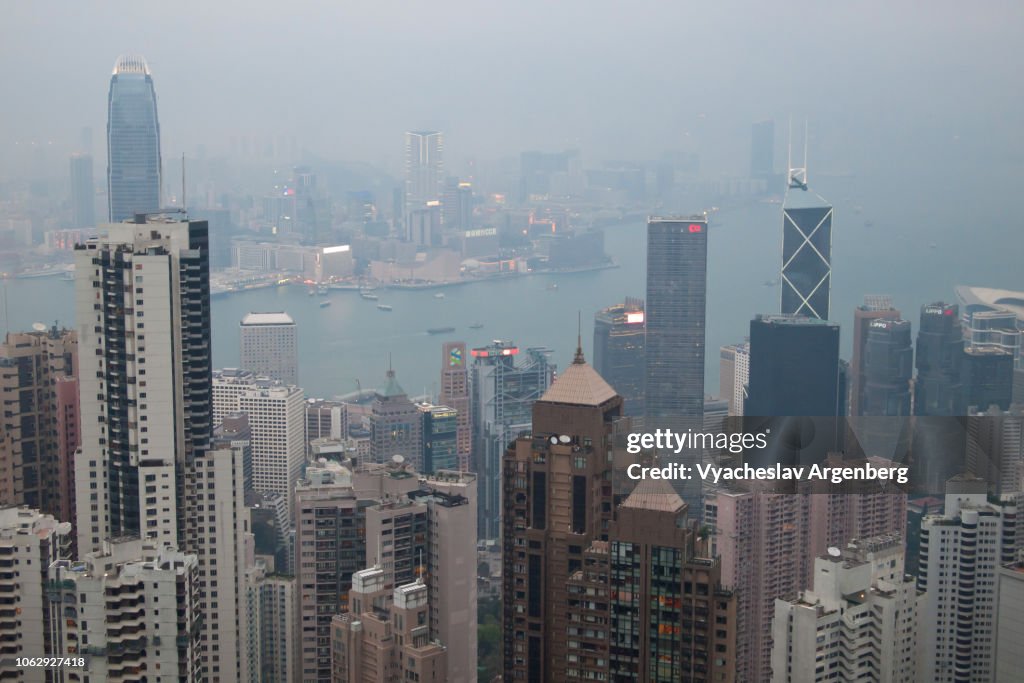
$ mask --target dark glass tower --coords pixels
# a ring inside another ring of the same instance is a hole
[[[595,314],[594,339],[594,368],[624,399],[624,415],[644,415],[644,390],[646,368],[644,302],[634,298],[627,298],[624,303],[605,308]]]
[[[963,395],[962,405],[966,412],[974,408],[984,412],[994,405],[1005,411],[1009,409],[1011,403],[1014,355],[1008,351],[993,347],[970,346],[964,349],[962,363]]]
[[[831,240],[833,208],[826,200],[807,188],[807,184],[793,178],[789,185],[783,205],[783,243],[781,312],[785,315],[795,314],[824,319],[829,318],[831,269]]]
[[[748,396],[745,403],[744,415],[752,416],[783,416],[838,417],[841,403],[840,392],[839,325],[814,318],[799,316],[760,315],[750,322],[750,360]]]
[[[138,56],[121,56],[114,67],[109,89],[107,134],[108,146],[108,196],[110,220],[117,223],[131,217],[136,213],[154,212],[160,209],[161,168],[160,137],[155,90],[148,66],[143,58]]]
[[[917,343],[916,362],[917,375],[914,396],[914,413],[920,416],[949,416],[961,414],[960,401],[962,387],[961,380],[961,367],[963,355],[963,338],[958,306],[937,302],[922,307]]]
[[[858,414],[866,416],[908,416],[911,411],[910,383],[913,371],[913,352],[910,321],[878,319],[869,323],[864,358],[864,370],[865,382]]]

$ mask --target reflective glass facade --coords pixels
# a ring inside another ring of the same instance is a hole
[[[139,57],[121,57],[116,64],[111,80],[108,101],[108,190],[109,214],[111,222],[119,222],[132,217],[135,213],[154,212],[160,209],[161,161],[159,127],[155,92],[151,76],[144,60]]]
[[[787,193],[783,208],[783,253],[781,313],[803,315],[821,319],[829,319],[831,272],[831,241],[833,208],[819,196],[805,189],[791,188]]]

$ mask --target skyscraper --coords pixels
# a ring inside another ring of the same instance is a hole
[[[133,217],[137,213],[152,212],[160,210],[162,177],[159,127],[156,97],[150,70],[143,57],[126,55],[118,58],[111,77],[108,101],[107,141],[108,161],[107,173],[108,185],[109,219],[114,223]]]
[[[782,314],[797,314],[826,320],[829,316],[831,276],[831,251],[833,207],[823,198],[808,188],[806,181],[806,169],[791,169],[788,186],[783,204],[783,248],[781,277],[782,283],[781,310]]]
[[[963,338],[957,306],[939,302],[922,306],[917,342],[915,363],[917,372],[914,388],[914,413],[920,416],[952,416],[958,414],[962,388],[961,371],[963,356]]]
[[[750,358],[750,346],[748,342],[720,347],[720,369],[719,398],[728,401],[728,407],[729,415],[741,417],[744,413],[744,406],[747,395],[749,380]]]
[[[594,368],[624,399],[624,413],[628,415],[644,415],[645,406],[646,351],[645,346],[644,301],[627,296],[625,302],[600,310],[595,314],[594,331]]]
[[[1008,410],[1011,404],[1013,375],[1013,356],[1010,351],[990,346],[969,346],[963,349],[962,372],[963,397],[960,403],[962,410],[959,414],[966,414],[970,409],[985,410],[994,405],[1003,410]]]
[[[297,327],[293,319],[286,312],[272,312],[262,313],[250,312],[240,321],[240,368],[290,385],[298,385],[298,356]]]
[[[443,135],[439,131],[410,131],[405,133],[405,213],[421,207],[427,202],[441,199],[444,179],[443,168]]]
[[[910,389],[913,372],[913,351],[910,321],[895,319],[876,319],[869,324],[863,359],[863,374],[865,382],[862,387],[859,415],[892,417],[911,415],[911,396]]]
[[[919,618],[920,658],[919,681],[993,681],[996,638],[995,632],[998,595],[995,589],[1000,566],[1015,561],[1018,508],[1015,496],[988,497],[986,483],[969,476],[958,476],[949,482],[943,514],[926,516],[922,522],[917,589],[923,592]]]
[[[650,218],[647,231],[646,345],[645,412],[648,430],[669,429],[676,432],[699,431],[703,423],[705,360],[705,341],[708,229],[706,215],[688,217]],[[703,512],[699,480],[684,482],[682,494],[694,517]],[[698,452],[683,452],[672,457],[691,463],[701,456]]]
[[[750,358],[749,385],[744,414],[752,416],[810,416],[837,417],[840,403],[839,388],[839,324],[804,316],[758,315],[750,324]]]
[[[442,470],[458,470],[457,437],[458,425],[457,411],[447,406],[422,403],[416,405],[421,414],[423,442],[422,446],[423,472],[429,474]]]
[[[93,178],[93,159],[90,154],[76,153],[71,156],[70,161],[71,191],[71,228],[91,228],[96,226],[95,205],[95,190]]]
[[[500,535],[502,507],[501,463],[506,447],[522,431],[530,429],[533,403],[541,397],[550,385],[555,368],[548,360],[548,349],[532,348],[526,350],[525,358],[517,364],[516,359],[521,350],[511,342],[495,341],[490,346],[472,349],[473,364],[471,370],[473,425],[473,471],[479,475],[479,510],[478,529],[482,539],[497,539]]]
[[[473,436],[471,402],[466,346],[464,342],[445,342],[442,346],[442,360],[440,402],[456,410],[458,469],[462,471],[469,471]]]
[[[78,398],[76,388],[78,344],[75,331],[37,325],[37,330],[25,333],[9,333],[0,345],[0,430],[0,505],[26,505],[67,523],[74,519],[74,511],[67,496],[73,476],[73,454],[78,445]],[[54,486],[58,481],[67,487]]]
[[[422,416],[416,406],[408,397],[405,391],[397,381],[395,371],[390,368],[386,374],[386,381],[384,387],[376,392],[372,407],[370,422],[372,444],[371,461],[378,463],[390,462],[394,455],[400,455],[417,470],[422,470],[423,441],[422,424]]]
[[[862,395],[866,381],[864,374],[864,351],[867,340],[869,325],[876,320],[897,319],[901,318],[901,313],[892,307],[891,297],[878,295],[864,297],[864,303],[855,309],[854,313],[853,336],[853,348],[850,366],[850,383],[849,414],[853,417],[861,414]]]
[[[903,543],[898,535],[875,538],[858,539],[845,548],[834,548],[827,554],[815,559],[813,587],[795,599],[776,599],[773,626],[772,683],[817,683],[831,680],[850,681],[867,677],[879,683],[914,683],[916,666],[916,592],[913,579],[904,574]]]

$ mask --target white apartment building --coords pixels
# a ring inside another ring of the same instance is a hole
[[[298,385],[298,350],[297,327],[293,319],[286,312],[250,312],[241,319],[239,328],[240,338],[240,368],[288,385]]]

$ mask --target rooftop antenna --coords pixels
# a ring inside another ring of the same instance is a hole
[[[583,354],[581,336],[581,311],[578,309],[578,331],[577,348],[573,364],[582,364],[586,362]]]
[[[186,198],[186,171],[185,156],[183,152],[182,157],[182,195],[181,206],[183,211],[187,211]]]
[[[794,167],[792,157],[792,120],[790,117],[789,126],[788,163],[788,189],[798,189],[807,190],[807,125],[805,120],[804,162],[802,167]]]

